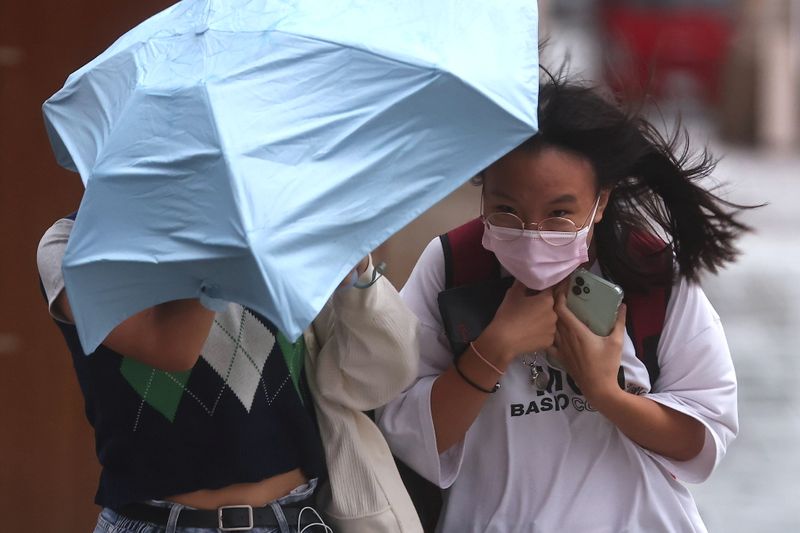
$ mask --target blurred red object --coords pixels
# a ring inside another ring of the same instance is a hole
[[[699,97],[709,103],[715,103],[719,96],[721,71],[726,58],[733,29],[731,18],[724,8],[725,2],[693,1],[601,1],[600,20],[609,45],[610,55],[605,71],[606,80],[613,90],[636,94],[646,89],[649,94],[658,98],[669,96],[674,89],[674,81],[681,76],[693,80],[700,92]]]

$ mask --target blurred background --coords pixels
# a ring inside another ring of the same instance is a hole
[[[694,148],[707,146],[721,159],[715,177],[726,197],[736,202],[769,204],[742,217],[757,230],[742,240],[740,261],[702,281],[709,297],[723,319],[740,382],[740,435],[710,481],[692,488],[710,532],[739,533],[758,527],[779,531],[800,531],[800,511],[790,498],[800,486],[796,480],[800,470],[800,365],[794,351],[800,344],[800,156],[800,0],[540,0],[541,34],[548,40],[541,62],[556,70],[566,61],[570,73],[621,94],[638,95],[647,87],[649,111],[668,132],[679,116],[690,133]],[[83,189],[78,176],[57,167],[46,138],[40,108],[43,101],[62,86],[67,75],[94,57],[130,27],[172,3],[168,1],[109,2],[77,0],[65,2],[0,2],[0,238],[4,251],[0,265],[0,292],[6,302],[0,313],[0,531],[90,532],[99,510],[92,504],[98,473],[91,430],[83,414],[82,399],[63,340],[48,316],[39,290],[34,253],[40,236],[55,219],[76,209]],[[435,236],[479,214],[478,188],[466,184],[381,246],[374,255],[390,264],[388,276],[400,288],[424,246]]]

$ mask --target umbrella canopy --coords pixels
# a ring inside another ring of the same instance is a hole
[[[65,284],[84,350],[90,354],[115,326],[138,311],[168,300],[206,296],[240,303],[270,318],[289,338],[297,338],[317,314],[343,277],[364,255],[483,168],[535,133],[538,86],[537,12],[534,0],[380,0],[184,0],[133,28],[98,57],[70,76],[63,88],[44,103],[45,122],[58,163],[80,173],[86,189],[64,259]]]

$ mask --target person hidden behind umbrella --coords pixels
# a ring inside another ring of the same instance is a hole
[[[482,216],[434,240],[426,247],[400,295],[420,319],[421,359],[417,382],[378,413],[378,422],[396,456],[440,489],[445,504],[424,518],[438,531],[466,533],[525,531],[706,531],[697,508],[684,482],[701,482],[711,474],[738,432],[736,378],[721,322],[697,282],[702,270],[714,271],[735,257],[734,239],[747,228],[733,217],[743,207],[727,202],[702,187],[715,164],[707,152],[694,161],[678,135],[668,141],[643,117],[608,102],[594,88],[550,75],[540,87],[539,133],[482,172],[476,181],[482,186]],[[488,325],[462,353],[452,353],[436,301],[442,291],[462,284],[483,283],[509,274],[515,279]],[[626,299],[610,336],[594,335],[566,306],[564,281],[579,265],[622,286]],[[645,323],[653,336],[625,329]]]
[[[95,432],[96,448],[102,471],[95,500],[102,508],[95,531],[213,531],[238,528],[264,532],[331,531],[315,510],[327,511],[327,521],[347,532],[358,526],[371,531],[416,532],[422,530],[379,430],[359,411],[376,408],[401,391],[415,376],[416,321],[385,277],[377,280],[367,257],[357,267],[359,289],[346,287],[354,282],[349,275],[302,338],[294,342],[284,337],[269,320],[233,302],[213,312],[194,299],[170,301],[140,312],[117,326],[94,353],[84,355],[73,323],[60,265],[75,216],[58,220],[42,237],[37,256],[42,285],[51,313],[68,344],[86,404],[86,414]],[[315,498],[326,487],[324,502]]]

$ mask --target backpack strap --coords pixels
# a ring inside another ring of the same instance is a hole
[[[484,225],[480,218],[476,218],[440,236],[445,262],[445,288],[448,289],[500,277],[500,265],[494,253],[485,249],[482,244]]]
[[[642,232],[631,232],[626,241],[629,255],[637,259],[659,282],[649,285],[645,291],[627,291],[624,299],[627,305],[626,328],[633,342],[637,358],[642,361],[648,372],[651,390],[660,374],[657,349],[666,318],[666,312],[671,293],[673,269],[673,260],[670,248],[659,238],[653,234]]]

